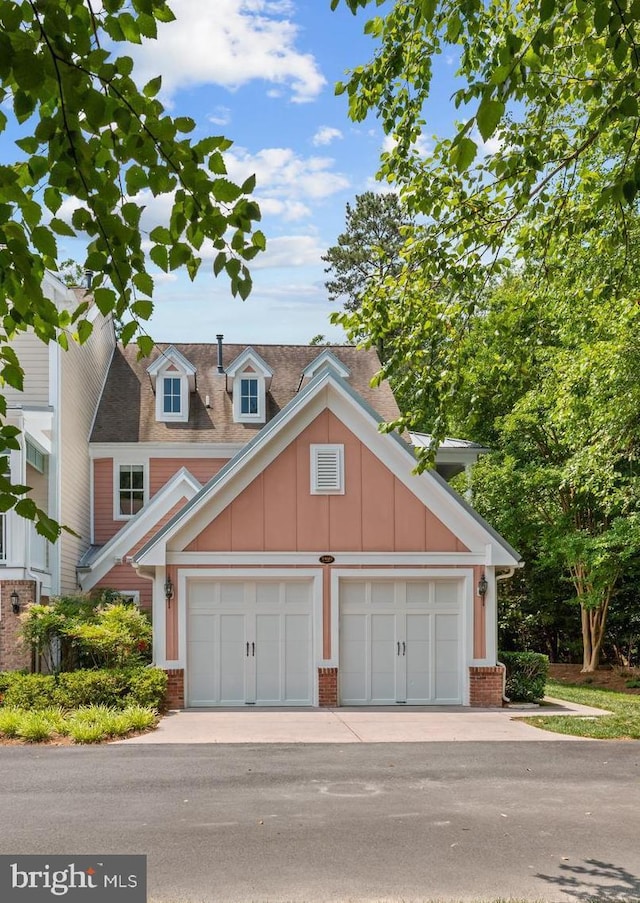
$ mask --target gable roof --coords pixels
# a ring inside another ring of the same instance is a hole
[[[371,407],[345,380],[330,369],[323,369],[299,394],[242,449],[161,529],[134,556],[136,565],[164,564],[164,548],[171,539],[197,521],[199,512],[214,517],[249,484],[318,413],[328,407],[336,413],[425,505],[470,548],[482,549],[487,555],[488,563],[504,566],[516,566],[520,560],[520,555],[435,472],[414,473],[415,458],[412,447],[394,433],[384,434],[378,430],[381,419]]]
[[[190,499],[202,488],[201,484],[184,466],[155,494],[148,504],[126,523],[108,542],[100,546],[92,545],[82,557],[77,568],[79,582],[83,591],[87,591],[106,575],[113,566],[131,552],[135,545],[141,542],[153,527],[182,499]]]
[[[201,344],[158,344],[149,359],[138,361],[136,347],[118,347],[115,352],[98,409],[91,437],[91,442],[178,442],[247,443],[264,425],[234,423],[232,398],[227,389],[227,373],[217,373],[217,345],[213,343]],[[174,348],[192,364],[198,374],[197,389],[190,401],[188,422],[158,422],[152,384],[147,369],[170,348]],[[274,373],[266,399],[267,422],[271,421],[301,390],[304,369],[318,358],[318,347],[305,345],[252,345],[252,349]],[[381,367],[375,349],[365,350],[349,346],[331,346],[330,351],[351,373],[350,382],[362,398],[377,411],[382,420],[389,421],[399,417],[399,411],[389,385],[385,382],[373,389],[370,382]],[[223,344],[223,365],[225,369],[247,349],[247,345]]]

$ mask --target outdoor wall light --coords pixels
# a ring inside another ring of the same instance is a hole
[[[173,584],[170,577],[167,577],[164,586],[164,590],[166,599],[169,606],[174,593],[174,589]]]
[[[483,601],[488,589],[488,583],[486,579],[485,574],[483,573],[478,583],[477,590],[477,594],[483,599]]]
[[[15,614],[19,614],[20,610],[20,601],[18,592],[14,589],[10,595],[12,611]]]

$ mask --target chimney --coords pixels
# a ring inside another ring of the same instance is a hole
[[[92,282],[94,274],[92,270],[85,270],[84,274],[85,278],[85,286],[84,286],[86,290],[91,290]]]
[[[220,374],[224,373],[222,344],[224,336],[221,334],[216,334],[217,344],[217,372]]]

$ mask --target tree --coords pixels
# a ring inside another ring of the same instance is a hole
[[[563,577],[566,595],[558,598],[560,605],[571,596],[579,603],[584,671],[596,670],[604,642],[609,610],[623,580],[640,564],[640,414],[640,386],[637,375],[640,364],[640,312],[636,302],[625,297],[628,285],[617,295],[609,279],[616,261],[592,257],[589,247],[578,247],[570,261],[552,267],[548,283],[539,279],[534,266],[492,290],[483,302],[482,311],[471,323],[461,353],[464,370],[450,413],[460,426],[496,450],[479,463],[474,474],[474,503],[513,542],[528,561],[529,588],[535,607],[550,607],[545,594],[551,580]],[[638,260],[638,224],[632,223],[630,252]],[[638,280],[637,262],[628,278]]]
[[[256,180],[252,177],[240,186],[228,180],[223,155],[232,143],[223,137],[186,138],[196,125],[188,117],[170,117],[157,97],[162,82],[158,76],[139,89],[134,80],[131,57],[114,55],[104,46],[156,37],[157,24],[175,18],[165,0],[64,0],[0,0],[0,133],[6,128],[9,115],[20,129],[15,163],[0,168],[0,379],[20,390],[24,375],[10,342],[18,332],[31,328],[43,342],[85,341],[91,330],[84,302],[72,312],[58,311],[42,292],[44,270],[59,268],[57,236],[85,238],[86,254],[81,267],[92,272],[93,299],[103,315],[113,314],[123,343],[136,341],[142,354],[148,354],[154,344],[142,327],[152,314],[154,282],[150,262],[166,272],[184,266],[193,279],[201,265],[203,252],[212,253],[214,273],[227,272],[233,293],[245,298],[252,285],[246,263],[265,247],[265,237],[253,227],[261,214],[249,196]],[[61,529],[26,497],[27,487],[11,485],[0,466],[0,511],[14,507],[20,515],[37,519],[37,531],[54,540]],[[163,195],[171,202],[169,219],[144,235],[139,224],[149,199]],[[6,405],[0,395],[0,449],[17,448],[16,430],[5,423]]]
[[[335,317],[352,336],[363,335],[375,343],[389,327],[400,331],[398,355],[385,372],[416,353],[429,358],[435,345],[439,349],[423,390],[435,404],[434,431],[444,436],[448,404],[460,376],[460,346],[485,288],[504,271],[535,253],[545,271],[545,252],[550,235],[557,243],[588,231],[602,211],[614,213],[619,228],[607,230],[607,239],[626,241],[626,219],[635,206],[640,185],[640,64],[637,2],[541,0],[527,4],[497,0],[404,0],[393,3],[387,15],[372,18],[364,28],[379,43],[371,62],[353,69],[347,81],[335,89],[348,95],[350,116],[357,122],[376,112],[394,147],[382,156],[380,179],[397,185],[402,201],[421,223],[406,239],[402,274],[386,281],[384,291],[397,312],[390,324],[374,302]],[[433,58],[447,54],[457,59],[460,85],[452,97],[461,117],[451,136],[441,136],[426,156],[419,149],[418,140],[428,125],[429,102],[439,87],[433,80]],[[426,317],[435,336],[426,349],[416,347],[414,333]],[[375,5],[372,0],[344,0],[352,11]],[[602,243],[598,253],[607,253],[614,246]]]
[[[369,289],[374,291],[383,284],[387,277],[393,277],[400,269],[402,264],[399,253],[404,243],[404,229],[412,222],[396,193],[376,193],[369,191],[355,197],[355,206],[346,203],[346,229],[337,237],[337,244],[328,249],[322,260],[328,264],[324,271],[331,276],[325,284],[331,301],[342,301],[344,308],[349,311],[358,310],[363,295]]]

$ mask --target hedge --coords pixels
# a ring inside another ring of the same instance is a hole
[[[531,652],[500,652],[498,658],[506,667],[506,696],[513,702],[536,702],[544,698],[549,662],[548,656],[539,653]]]
[[[0,701],[3,706],[39,710],[58,705],[66,710],[87,706],[101,705],[122,709],[128,706],[136,705],[158,709],[162,708],[167,682],[167,674],[159,668],[144,666],[124,669],[81,670],[53,675],[33,674],[12,671],[0,673]]]

